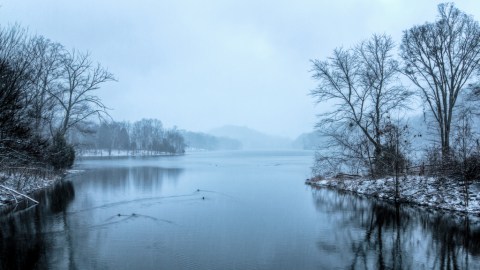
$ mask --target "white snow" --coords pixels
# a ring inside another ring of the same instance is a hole
[[[62,175],[50,173],[41,174],[23,173],[10,173],[0,172],[0,184],[26,195],[30,194],[34,192],[51,186],[62,177]],[[0,187],[0,206],[8,204],[12,202],[19,201],[23,200],[24,198],[9,191]]]
[[[152,156],[169,155],[173,155],[170,153],[162,152],[158,152],[146,150],[137,150],[133,151],[125,150],[112,150],[102,149],[98,150],[80,150],[75,153],[79,157],[116,157],[139,156]]]
[[[468,200],[466,200],[464,188],[459,182],[455,180],[421,176],[402,176],[398,178],[399,180],[399,201],[413,203],[441,209],[451,210],[480,215],[480,184],[469,184]],[[328,179],[318,180],[314,178],[305,182],[313,186],[334,188],[393,201],[395,200],[395,179],[391,177],[373,180],[365,178],[351,179]]]
[[[85,171],[86,170],[71,169],[65,171],[67,172],[65,173],[70,174],[75,174],[80,173]]]

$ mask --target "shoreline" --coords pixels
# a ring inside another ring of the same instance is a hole
[[[24,205],[30,207],[39,203],[35,201],[36,194],[47,190],[70,175],[76,174],[81,171],[74,169],[75,165],[71,168],[64,171],[57,172],[35,168],[33,170],[38,172],[31,172],[21,171],[8,173],[4,171],[0,171],[0,214],[7,209],[11,208],[15,209],[18,205]],[[185,153],[171,153],[163,152],[153,153],[149,151],[140,150],[136,151],[113,150],[110,154],[108,150],[99,150],[97,151],[87,151],[79,153],[76,158],[78,160],[120,158],[142,158],[166,156],[180,156]],[[26,168],[27,171],[32,169]],[[2,189],[1,185],[5,186]]]
[[[457,213],[471,215],[476,217],[480,217],[480,184],[470,184],[469,191],[468,206],[463,192],[464,186],[453,180],[447,180],[442,184],[437,178],[420,176],[403,176],[399,178],[399,198],[395,199],[395,182],[393,177],[382,178],[374,180],[366,178],[344,179],[333,178],[327,179],[312,178],[305,181],[305,184],[319,188],[327,188],[359,195],[391,202],[405,204],[411,204],[431,209],[451,211]]]
[[[62,172],[51,172],[51,175],[40,177],[36,175],[24,173],[24,174],[19,173],[7,175],[5,172],[0,172],[0,178],[6,180],[1,184],[21,194],[13,194],[16,192],[10,192],[6,189],[0,187],[0,213],[1,213],[10,208],[15,208],[19,205],[24,205],[27,207],[35,206],[37,203],[31,201],[31,199],[25,198],[24,195],[31,197],[34,199],[39,192],[43,192],[53,187],[68,176],[80,172],[74,169],[70,169]],[[20,182],[23,187],[18,188]]]
[[[80,159],[87,158],[99,158],[120,157],[147,157],[166,156],[170,156],[181,155],[184,153],[157,152],[146,150],[119,150],[113,149],[111,150],[100,149],[96,150],[84,150],[76,152],[76,157]]]
[[[110,151],[102,149],[103,150],[93,150],[81,151],[76,154],[76,159],[79,160],[87,159],[106,158],[134,158],[141,157],[139,158],[148,157],[155,157],[180,156],[186,153],[179,153],[157,152],[153,152],[145,150],[129,151],[131,150],[114,150]]]

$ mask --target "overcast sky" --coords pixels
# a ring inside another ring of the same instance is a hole
[[[31,33],[41,34],[68,47],[91,52],[92,58],[114,73],[119,82],[105,84],[98,92],[106,105],[112,108],[111,115],[117,120],[135,121],[144,118],[159,118],[166,126],[197,131],[205,131],[227,124],[246,126],[268,133],[294,138],[301,133],[311,131],[315,122],[315,116],[321,109],[307,93],[316,86],[310,74],[310,59],[326,59],[336,46],[350,47],[376,33],[388,33],[399,43],[403,30],[415,25],[434,20],[437,12],[436,5],[443,1],[423,0],[358,0],[264,1],[158,0],[88,0],[76,1],[54,0],[0,0],[0,23],[4,26],[15,22],[29,28]],[[455,5],[476,19],[480,18],[480,4],[478,0],[458,0]]]

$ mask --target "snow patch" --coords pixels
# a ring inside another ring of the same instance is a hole
[[[113,150],[102,149],[98,150],[81,150],[77,151],[76,155],[79,157],[125,157],[132,156],[130,157],[139,156],[157,156],[172,155],[172,153],[152,151],[146,150],[137,150],[133,151],[125,150]]]
[[[414,176],[403,176],[399,178],[398,192],[399,190],[399,201],[413,203],[420,205],[425,205],[436,208],[480,215],[480,184],[469,184],[468,200],[465,194],[463,183],[454,180],[446,179],[440,180],[434,177]],[[391,177],[376,179],[361,178],[348,180],[336,179],[325,179],[319,180],[315,179],[307,180],[306,184],[319,187],[327,187],[362,194],[392,201],[395,201],[395,178]]]
[[[39,190],[44,189],[53,185],[54,183],[62,178],[62,175],[53,173],[42,173],[38,174],[30,173],[10,173],[0,172],[0,184],[8,188],[20,193],[27,195]],[[9,204],[23,200],[24,198],[15,193],[4,188],[0,188],[0,206]]]

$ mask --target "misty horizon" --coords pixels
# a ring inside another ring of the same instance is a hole
[[[286,1],[160,0],[120,1],[0,0],[0,269],[413,269],[477,269],[480,264],[480,67],[480,5],[473,1],[359,0],[290,2]]]
[[[100,1],[84,1],[80,4],[60,1],[19,1],[7,0],[0,3],[0,23],[4,26],[18,23],[32,34],[40,34],[67,47],[90,53],[93,58],[115,75],[118,81],[104,84],[98,93],[116,121],[135,121],[144,118],[159,118],[166,126],[195,131],[204,132],[226,125],[244,126],[264,133],[293,139],[303,133],[312,131],[317,120],[316,115],[326,109],[315,104],[309,93],[317,84],[311,77],[311,59],[322,59],[330,55],[334,48],[352,46],[376,33],[389,33],[398,45],[403,30],[411,26],[435,19],[437,1],[428,2],[406,1],[372,1],[367,4],[350,1],[341,2],[311,1],[296,5],[273,2],[211,2],[181,1],[172,3],[152,1],[134,2]],[[480,17],[480,6],[472,2],[457,2],[458,7],[476,18]]]

